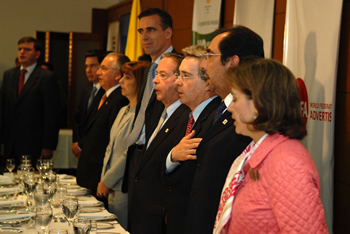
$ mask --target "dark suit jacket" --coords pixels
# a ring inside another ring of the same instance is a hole
[[[184,229],[185,218],[187,210],[189,200],[193,177],[196,170],[197,162],[196,160],[188,160],[181,163],[175,170],[168,174],[164,175],[165,180],[169,191],[169,195],[167,198],[166,206],[167,220],[166,233],[168,234],[172,233],[176,234],[179,233],[183,233]],[[217,97],[207,104],[207,105],[199,116],[193,127],[196,132],[194,138],[204,138],[208,130],[212,125],[215,113],[221,101],[221,97]],[[165,160],[162,165],[165,166]],[[165,167],[163,171],[165,171]]]
[[[34,165],[36,159],[40,157],[42,148],[55,150],[58,139],[58,134],[62,118],[59,88],[57,82],[56,76],[52,72],[42,68],[37,65],[24,85],[19,97],[18,94],[18,87],[20,72],[20,67],[18,67],[5,71],[3,80],[2,91],[2,102],[1,107],[2,111],[1,126],[1,141],[5,144],[5,157],[15,157],[18,159],[23,155],[31,155]]]
[[[131,233],[159,233],[164,231],[165,201],[167,194],[167,189],[161,177],[161,172],[163,168],[163,161],[169,152],[182,138],[185,134],[190,110],[187,106],[181,105],[171,116],[158,133],[142,156],[139,166],[136,171],[136,175],[133,179],[133,188],[131,196],[133,201],[129,204],[131,208],[132,226]]]
[[[251,141],[251,139],[235,133],[235,127],[234,127],[230,112],[226,110],[226,111],[208,131],[198,147],[197,152],[197,166],[192,185],[190,198],[185,223],[185,233],[198,233],[202,234],[207,233],[212,233],[216,215],[221,195],[222,188],[225,182],[229,170],[236,157],[240,155],[245,148]]]
[[[106,148],[109,142],[110,130],[119,111],[122,107],[128,104],[128,101],[126,97],[122,96],[120,87],[117,87],[108,97],[104,103],[87,125],[87,129],[86,133],[80,141],[80,147],[82,150],[81,155],[79,159],[77,171],[77,182],[80,186],[88,188],[92,190],[93,195],[96,195],[97,186],[100,180]]]
[[[95,96],[89,108],[90,109],[87,109],[88,103],[93,87],[94,86],[91,86],[84,89],[80,97],[80,98],[77,111],[75,117],[73,125],[73,142],[79,142],[79,141],[83,136],[86,132],[86,129],[88,124],[92,117],[96,114],[99,103],[102,97],[105,92],[103,88],[100,88],[96,95]]]

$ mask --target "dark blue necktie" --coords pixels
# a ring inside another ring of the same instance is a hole
[[[222,101],[215,114],[215,118],[214,119],[213,124],[219,119],[223,112],[226,108],[225,102],[223,101]]]

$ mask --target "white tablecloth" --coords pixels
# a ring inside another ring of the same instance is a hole
[[[72,130],[70,129],[61,129],[59,132],[59,137],[58,144],[56,149],[53,153],[53,160],[54,168],[64,169],[77,168],[78,160],[74,155],[72,152],[71,148],[72,144]]]

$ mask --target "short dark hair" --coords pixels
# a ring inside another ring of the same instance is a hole
[[[24,43],[30,42],[34,42],[34,47],[35,51],[40,51],[41,53],[42,47],[41,42],[32,37],[28,36],[27,36],[22,38],[18,41],[18,45]]]
[[[158,8],[150,8],[140,13],[138,17],[140,19],[147,16],[157,15],[160,17],[161,21],[161,26],[163,30],[166,30],[169,26],[172,30],[173,28],[173,23],[172,18],[169,13],[165,11]]]
[[[97,57],[99,63],[101,63],[107,54],[112,52],[113,51],[97,50],[90,50],[85,54],[85,58],[90,57]]]
[[[181,63],[184,58],[184,55],[180,53],[176,53],[168,52],[169,53],[165,53],[161,55],[161,59],[166,58],[171,58],[177,65],[174,71],[172,72],[177,73],[179,74],[179,68]]]
[[[265,59],[254,56],[244,58],[239,66],[229,69],[226,73],[226,78],[230,86],[240,91],[246,95],[248,99],[252,100],[257,111],[258,111],[256,119],[249,123],[256,130],[262,130],[271,135],[278,132],[290,138],[301,139],[305,137],[307,133],[305,120],[302,116],[302,112],[300,104],[300,94],[299,87],[295,78],[291,71],[286,67],[277,61],[270,59]]]
[[[249,56],[256,56],[264,58],[264,54],[263,41],[261,37],[249,28],[239,25],[229,29],[221,29],[217,30],[217,34],[228,33],[228,35],[223,38],[220,42],[218,47],[221,53],[221,61],[224,66],[228,58],[237,55],[241,61],[244,57]]]
[[[127,72],[132,72],[132,73],[134,76],[136,81],[137,93],[139,93],[143,80],[143,75],[145,70],[148,66],[151,63],[147,61],[131,61],[133,62],[128,62],[123,64],[121,67],[121,73],[123,74]]]

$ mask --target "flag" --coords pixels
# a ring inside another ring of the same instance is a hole
[[[141,43],[140,35],[137,30],[139,27],[139,21],[138,16],[141,12],[141,9],[140,0],[133,0],[130,18],[129,25],[127,41],[126,46],[125,55],[127,55],[131,61],[137,61],[138,57],[142,55],[143,55],[143,51]]]

